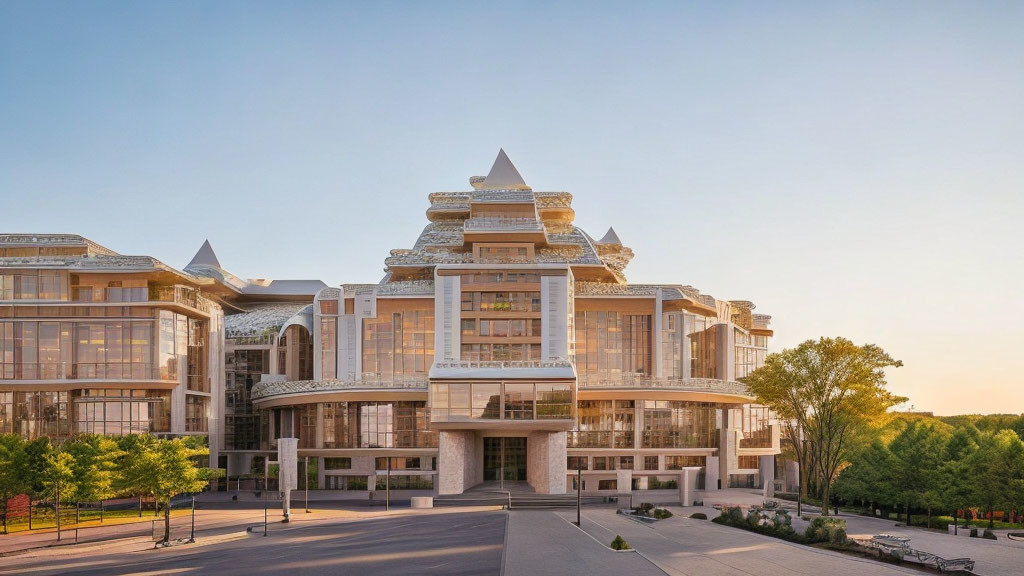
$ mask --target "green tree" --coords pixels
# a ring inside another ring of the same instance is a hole
[[[978,446],[967,461],[972,474],[973,501],[983,507],[989,515],[989,528],[994,528],[994,513],[996,509],[1012,506],[1020,501],[1019,493],[1024,472],[1024,444],[1014,431],[1005,429],[997,433],[983,433],[978,436],[977,442]]]
[[[66,445],[64,449],[74,457],[73,469],[75,478],[77,496],[79,501],[88,502],[102,501],[114,497],[117,493],[117,481],[121,451],[117,442],[110,437],[89,434],[81,436]]]
[[[970,423],[965,425],[955,428],[944,449],[944,461],[940,471],[940,480],[942,484],[941,495],[943,503],[952,513],[955,529],[958,522],[959,510],[965,510],[972,504],[973,494],[972,472],[970,466],[971,456],[977,448],[976,440],[978,432]]]
[[[208,454],[208,450],[192,441],[182,439],[160,440],[145,440],[140,437],[123,459],[125,463],[123,486],[132,493],[152,496],[164,514],[164,543],[170,541],[170,515],[172,498],[180,494],[200,492],[217,472],[199,466],[197,460],[202,456]]]
[[[920,421],[908,421],[902,430],[890,443],[888,448],[892,456],[892,486],[896,490],[898,502],[903,504],[906,520],[909,525],[910,507],[927,508],[929,525],[932,507],[940,506],[939,497],[942,465],[946,440],[943,434],[937,430],[935,425],[926,424]]]
[[[802,469],[805,462],[813,466],[821,482],[823,514],[827,515],[831,485],[856,444],[857,436],[871,424],[885,415],[888,409],[907,400],[886,391],[885,368],[903,366],[880,347],[871,344],[859,346],[844,338],[822,338],[816,341],[809,340],[792,349],[769,355],[764,366],[744,379],[759,402],[772,408],[784,423],[787,419],[793,423],[786,431],[798,453]],[[801,491],[807,475],[801,469]]]
[[[0,435],[0,497],[3,501],[3,513],[6,519],[7,512],[8,499],[20,494],[29,492],[32,486],[30,475],[29,460],[25,443],[19,435],[11,434]]]
[[[891,479],[893,467],[893,457],[888,448],[880,439],[876,438],[868,447],[859,450],[850,457],[851,464],[842,470],[836,480],[834,488],[836,495],[849,501],[859,501],[873,511],[877,505],[884,507],[892,506],[896,500]]]

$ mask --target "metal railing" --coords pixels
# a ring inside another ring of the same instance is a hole
[[[571,363],[566,360],[537,360],[515,361],[461,361],[447,360],[434,363],[436,368],[444,369],[496,368],[563,368],[572,367]]]
[[[468,219],[464,222],[464,230],[469,231],[504,231],[508,230],[521,231],[544,231],[543,224],[538,220],[534,218],[514,218],[492,217],[477,217]]]
[[[746,385],[739,382],[714,379],[672,379],[654,378],[642,375],[624,374],[619,377],[580,377],[579,382],[579,389],[611,389],[615,388],[642,389],[663,389],[689,391],[709,392],[749,396],[750,392]]]
[[[0,363],[0,379],[7,380],[51,380],[74,379],[107,379],[130,380],[150,380],[161,379],[156,365],[149,363],[117,362],[97,362],[93,363],[85,362],[70,363],[60,362],[50,362],[48,363]]]
[[[154,302],[167,302],[187,306],[205,313],[209,313],[211,309],[210,301],[203,297],[195,290],[181,286],[174,286],[170,287],[150,287],[149,292],[149,301]]]

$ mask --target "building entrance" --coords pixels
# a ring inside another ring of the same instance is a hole
[[[527,439],[523,437],[487,437],[483,439],[484,444],[483,457],[483,481],[527,481]]]

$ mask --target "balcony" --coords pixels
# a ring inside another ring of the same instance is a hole
[[[565,360],[486,361],[475,361],[446,360],[433,363],[430,372],[430,378],[502,378],[506,377],[525,378],[560,378],[571,379],[576,377],[575,369],[569,361]]]
[[[84,363],[47,362],[45,363],[0,363],[0,380],[72,380],[95,379],[130,380],[160,380],[160,376],[158,366],[148,363],[111,362],[93,363]]]
[[[545,230],[543,224],[535,218],[499,217],[473,217],[464,221],[463,235],[466,242],[491,241],[498,240],[546,243]]]
[[[542,223],[538,220],[534,218],[512,218],[490,217],[479,217],[467,219],[464,224],[464,230],[468,232],[494,232],[515,231],[536,232],[544,230]]]
[[[253,401],[260,400],[266,400],[276,396],[314,394],[323,394],[335,392],[364,392],[383,391],[427,393],[427,381],[422,378],[404,378],[385,381],[375,376],[351,381],[335,380],[315,380],[293,381],[273,380],[263,379],[253,387],[250,396]]]
[[[200,295],[198,291],[182,286],[175,286],[171,287],[150,287],[149,292],[149,302],[163,302],[176,304],[188,307],[206,314],[209,314],[211,310],[211,302]]]
[[[722,395],[737,396],[749,399],[750,395],[749,389],[745,384],[738,382],[713,379],[672,379],[654,378],[642,375],[624,374],[617,377],[581,377],[578,386],[579,390],[647,390],[691,392],[699,392]]]
[[[590,431],[572,430],[567,433],[567,448],[597,448],[634,449],[634,431]]]

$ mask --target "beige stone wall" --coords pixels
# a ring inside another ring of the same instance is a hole
[[[439,431],[438,475],[438,494],[459,494],[482,481],[482,440],[472,431],[444,431]]]
[[[527,480],[537,493],[558,494],[566,493],[566,432],[532,432],[527,439]]]

